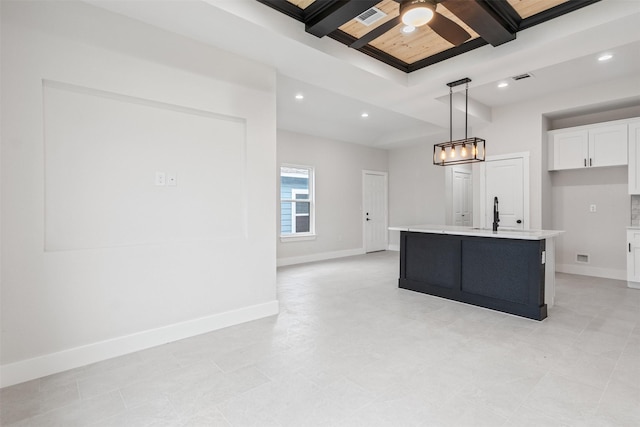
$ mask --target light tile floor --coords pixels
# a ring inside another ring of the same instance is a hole
[[[277,272],[281,315],[213,332],[0,390],[1,425],[15,426],[368,426],[640,426],[640,291],[626,288],[626,282],[557,274],[557,303],[546,320],[539,322],[398,289],[398,253],[383,252],[356,257],[282,268]]]

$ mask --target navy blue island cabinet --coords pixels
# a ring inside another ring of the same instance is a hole
[[[504,312],[536,320],[544,320],[547,316],[547,305],[545,301],[545,277],[549,277],[545,272],[547,253],[547,242],[553,232],[534,231],[489,233],[485,230],[476,230],[465,227],[441,227],[423,227],[418,231],[411,231],[411,227],[390,228],[400,230],[400,270],[399,287],[410,290]],[[438,232],[428,232],[432,228]],[[556,268],[551,262],[549,267]]]

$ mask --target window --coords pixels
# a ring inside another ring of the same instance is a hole
[[[283,240],[289,239],[312,238],[314,235],[314,211],[313,178],[314,173],[313,168],[302,166],[282,166],[280,169],[280,234]]]

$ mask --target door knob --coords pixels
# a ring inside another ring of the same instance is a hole
[[[516,222],[519,224],[523,223],[522,222],[522,220],[518,219]]]
[[[367,217],[366,220],[366,221],[370,221],[371,219]]]

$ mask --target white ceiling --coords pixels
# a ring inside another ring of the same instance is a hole
[[[278,128],[344,141],[386,148],[417,142],[439,142],[449,134],[449,89],[445,83],[465,77],[470,77],[469,127],[485,125],[490,119],[491,108],[518,103],[555,92],[581,87],[630,75],[636,75],[640,86],[640,0],[605,0],[518,33],[516,40],[497,47],[486,46],[407,75],[327,37],[320,39],[305,32],[303,24],[253,0],[128,1],[84,0],[89,3],[270,65],[277,69],[277,100]],[[457,108],[464,105],[464,98],[457,92],[454,104],[454,127],[458,132],[464,123],[464,113]],[[497,89],[497,83],[526,72],[533,73],[533,78],[510,83],[509,88]],[[615,54],[612,60],[600,63],[596,57],[605,52]],[[295,100],[296,93],[304,93],[304,101]],[[363,120],[361,112],[367,112],[370,116]]]

